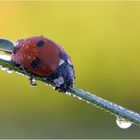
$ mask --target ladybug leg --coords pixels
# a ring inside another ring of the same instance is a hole
[[[35,87],[37,85],[34,81],[33,77],[30,77],[29,79],[31,87]]]

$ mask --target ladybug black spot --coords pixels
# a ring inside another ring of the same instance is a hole
[[[36,68],[37,67],[41,64],[41,61],[37,56],[36,59],[32,61],[31,66],[32,68]]]
[[[41,40],[42,41],[37,42],[36,46],[37,45],[39,47],[43,46],[45,43],[45,42]]]

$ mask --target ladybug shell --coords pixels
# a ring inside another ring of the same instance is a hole
[[[15,63],[21,66],[32,73],[42,77],[50,76],[51,74],[55,72],[59,65],[60,59],[61,59],[60,56],[62,54],[69,58],[65,51],[57,44],[49,39],[41,36],[35,36],[37,37],[32,37],[25,39],[24,39],[17,41],[17,44],[14,49],[13,52],[11,60]],[[70,58],[69,60],[71,61]]]

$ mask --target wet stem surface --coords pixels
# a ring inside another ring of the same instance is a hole
[[[80,89],[75,88],[70,88],[65,94],[75,97],[80,100],[84,101],[89,104],[91,104],[98,108],[102,109],[117,117],[117,118],[116,122],[119,127],[123,129],[129,128],[131,125],[133,123],[139,126],[140,126],[140,114],[137,113],[127,109],[123,107],[113,103],[95,95]],[[5,60],[1,58],[0,57],[0,61],[1,69],[3,70],[7,70],[7,71],[9,74],[13,72],[13,71],[17,73],[27,77],[29,78],[31,74],[23,70],[18,67],[15,66],[12,62]],[[48,85],[48,84],[50,85],[49,81],[46,80],[46,79],[38,77],[34,75],[32,75],[33,79],[41,81],[46,84]]]

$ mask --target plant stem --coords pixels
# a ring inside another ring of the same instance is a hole
[[[79,97],[78,98],[83,100],[101,109],[103,109],[107,112],[110,112],[112,115],[119,116],[126,119],[126,120],[130,121],[135,124],[139,126],[140,126],[140,114],[137,113],[133,111],[127,109],[121,106],[104,99],[93,94],[77,88],[70,88],[67,93],[65,93],[75,97]],[[23,70],[18,67],[17,67],[10,61],[5,60],[1,58],[0,59],[0,64],[2,67],[6,67],[8,69],[12,70],[21,74],[23,74],[28,77],[30,77],[31,74]],[[37,80],[41,81],[45,83],[50,84],[50,82],[43,78],[32,75],[33,78]]]
[[[87,92],[83,90],[75,88],[73,88],[69,90],[70,92],[71,93],[79,97],[81,97],[85,101],[89,103],[90,103],[98,108],[105,110],[106,112],[110,112],[112,115],[119,116],[127,120],[128,120],[133,123],[139,126],[140,126],[140,114],[138,114],[138,113],[125,108],[121,106],[111,102],[100,97],[96,96],[96,95],[89,92]]]

